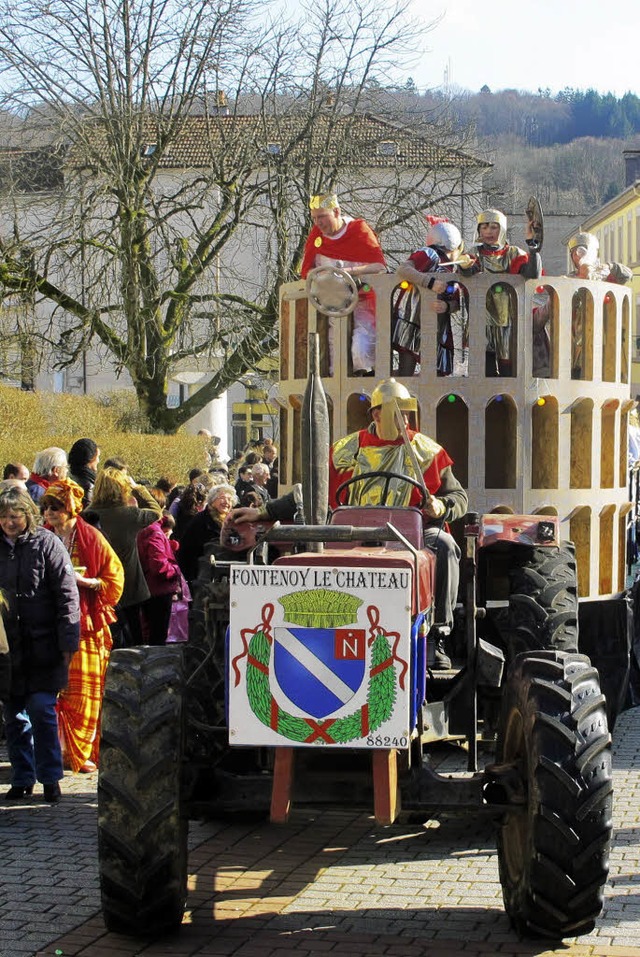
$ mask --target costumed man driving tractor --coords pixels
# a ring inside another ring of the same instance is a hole
[[[445,450],[432,439],[412,427],[409,416],[417,414],[417,402],[403,385],[391,378],[381,381],[371,393],[371,425],[336,441],[330,450],[329,475],[329,506],[333,508],[345,503],[338,491],[343,482],[352,483],[348,490],[348,504],[355,505],[422,506],[424,526],[424,544],[436,552],[436,569],[435,622],[436,632],[434,669],[447,669],[452,665],[444,646],[444,639],[451,631],[458,592],[460,549],[447,529],[447,523],[464,516],[468,505],[467,494],[452,472],[453,461]],[[292,520],[296,510],[294,494],[267,503],[261,508],[240,508],[230,513],[229,519],[239,524],[267,519]],[[385,483],[380,473],[393,473],[397,478]],[[401,478],[404,474],[416,478],[414,487]]]

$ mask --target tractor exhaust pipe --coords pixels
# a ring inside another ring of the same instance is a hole
[[[329,416],[326,396],[320,376],[320,354],[319,337],[317,333],[311,333],[309,337],[309,374],[303,399],[301,420],[302,432],[301,436],[302,480],[305,522],[310,525],[324,525],[327,519],[329,475],[328,463],[329,459]],[[314,542],[310,550],[322,551],[322,542]]]

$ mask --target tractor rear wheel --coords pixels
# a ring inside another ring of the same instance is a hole
[[[498,833],[498,858],[505,908],[516,930],[526,936],[540,936],[557,939],[591,932],[603,904],[603,891],[607,876],[612,824],[611,738],[607,726],[605,699],[600,690],[598,674],[586,656],[559,652],[536,652],[519,656],[511,666],[504,690],[497,746],[497,764],[512,764],[520,771],[526,808],[506,814]]]
[[[181,648],[160,646],[119,649],[113,653],[107,674],[102,713],[98,808],[99,867],[104,920],[109,930],[136,936],[152,936],[177,929],[181,923],[186,902],[188,821],[182,812],[181,783],[184,729],[183,696],[184,688]]]
[[[565,542],[559,547],[517,547],[509,573],[509,608],[500,629],[506,645],[508,660],[513,660],[520,652],[543,650],[578,652],[578,606],[575,550],[573,544]]]

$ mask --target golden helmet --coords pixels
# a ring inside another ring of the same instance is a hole
[[[498,243],[501,246],[506,243],[507,219],[504,213],[497,209],[488,209],[480,212],[477,217],[477,232],[476,241],[480,241],[479,230],[479,225],[487,223],[498,223],[500,227],[500,231]]]
[[[381,381],[373,390],[371,401],[371,409],[380,408],[380,418],[376,427],[379,437],[386,441],[395,441],[400,435],[397,419],[398,410],[403,413],[408,412],[417,413],[417,401],[409,392],[405,386],[399,383],[392,377]]]
[[[415,398],[411,396],[407,388],[393,378],[389,378],[380,381],[373,390],[371,400],[371,407],[372,409],[383,405],[393,399],[395,399],[399,408],[404,411],[417,411],[417,402]]]

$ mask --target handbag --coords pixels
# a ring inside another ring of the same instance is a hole
[[[189,606],[191,599],[189,587],[182,573],[180,576],[180,584],[172,604],[168,628],[166,643],[177,643],[189,641],[189,625],[188,621],[189,613]]]

